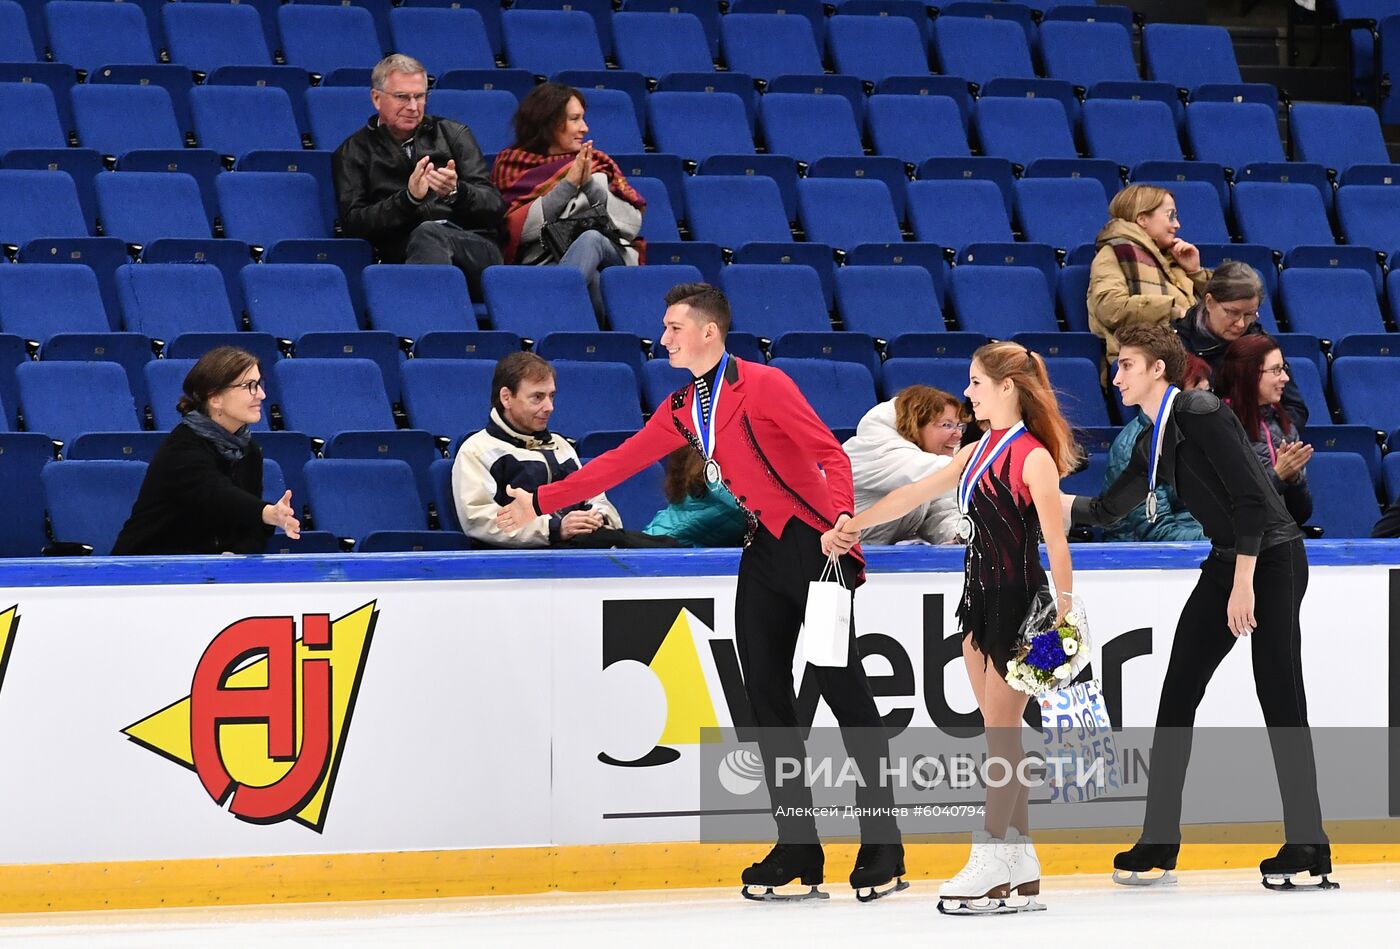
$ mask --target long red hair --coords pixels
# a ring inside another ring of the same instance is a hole
[[[1261,413],[1260,409],[1259,384],[1262,367],[1272,352],[1281,350],[1278,342],[1265,334],[1254,334],[1238,337],[1226,350],[1215,383],[1216,392],[1233,410],[1251,441],[1260,441]],[[1290,433],[1293,428],[1286,412],[1278,411],[1274,413],[1284,434]]]
[[[1047,448],[1063,478],[1075,469],[1081,459],[1081,450],[1074,440],[1070,426],[1062,414],[1043,359],[1017,342],[1004,341],[983,345],[972,356],[994,382],[1010,379],[1015,384],[1025,428]]]

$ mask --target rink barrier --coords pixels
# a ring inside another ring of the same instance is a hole
[[[600,763],[600,752],[625,739],[616,714],[602,657],[610,604],[689,603],[677,620],[722,728],[728,712],[708,647],[732,638],[730,613],[738,551],[578,551],[225,558],[74,558],[0,562],[0,676],[0,753],[8,778],[0,784],[0,913],[737,885],[738,871],[765,853],[766,845],[701,843],[695,820],[663,816],[693,806],[694,780],[666,779],[667,767],[629,771]],[[211,800],[182,750],[137,728],[178,707],[203,656],[230,627],[269,615],[306,635],[316,615],[329,617],[337,648],[357,616],[364,636],[348,696],[339,696],[338,740],[319,801],[248,823]],[[1318,725],[1340,708],[1362,725],[1400,725],[1400,542],[1309,542],[1312,582],[1303,620],[1318,646],[1308,654],[1310,708]],[[1137,625],[1169,634],[1207,548],[1202,544],[1075,545],[1076,588],[1098,612],[1097,634],[1106,641]],[[896,642],[918,678],[925,648],[954,632],[947,622],[961,586],[962,550],[951,548],[870,548],[868,584],[857,598],[858,628]],[[1102,873],[1136,828],[1085,835],[1037,833],[1046,874]],[[1254,866],[1267,850],[1256,829],[1236,835],[1218,825],[1192,830],[1209,836],[1182,853],[1185,870]],[[910,878],[947,879],[966,859],[966,834],[909,843]],[[1255,712],[1252,683],[1224,667],[1212,687],[1211,721]],[[1124,725],[1150,724],[1157,700],[1147,656],[1123,699]],[[515,754],[520,773],[482,772],[447,753],[424,759],[416,747],[459,749],[466,734],[479,761]],[[1333,851],[1336,863],[1400,862],[1400,846],[1340,842]],[[1390,657],[1389,689],[1353,689],[1357,653]],[[827,848],[829,884],[842,893],[856,847],[835,843]],[[670,745],[687,751],[694,722],[673,722],[665,684],[661,712]],[[1393,825],[1383,832],[1333,827],[1334,840],[1398,840]],[[638,803],[628,777],[645,772],[658,797]],[[920,694],[881,699],[914,707],[916,725],[930,725]],[[1347,630],[1345,655],[1321,648],[1328,632]],[[950,688],[946,702],[967,704]],[[519,722],[509,712],[535,710]]]

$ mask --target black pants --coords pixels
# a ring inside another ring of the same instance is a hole
[[[786,778],[780,787],[777,782],[776,759],[803,761],[805,751],[796,716],[793,674],[795,648],[804,615],[808,582],[818,579],[827,560],[821,553],[819,532],[794,518],[778,539],[762,527],[741,556],[735,606],[736,640],[747,695],[759,730],[759,745],[780,842],[809,843],[818,841],[815,820],[808,813],[812,805],[811,790],[801,778]],[[869,814],[870,810],[893,807],[893,790],[882,778],[884,759],[888,758],[888,738],[856,648],[853,614],[848,664],[845,668],[807,667],[839,723],[846,750],[858,769],[864,786],[855,787],[863,842],[898,843],[899,833],[893,816]],[[849,588],[860,568],[854,557],[846,556],[840,562]],[[795,816],[778,813],[796,808]],[[842,763],[837,761],[834,774],[839,774]]]
[[[419,264],[455,265],[466,275],[472,300],[483,301],[480,274],[485,268],[503,262],[501,250],[494,240],[484,234],[466,230],[453,223],[445,221],[433,221],[420,224],[410,233],[405,252],[407,264]]]
[[[1256,629],[1249,637],[1256,691],[1269,735],[1283,806],[1286,840],[1296,844],[1326,844],[1317,789],[1316,766],[1308,724],[1302,667],[1299,610],[1308,582],[1308,566],[1303,541],[1297,540],[1262,551],[1256,565],[1254,580]],[[1236,642],[1227,624],[1227,604],[1233,584],[1235,561],[1212,553],[1203,564],[1200,578],[1181,615],[1162,689],[1152,752],[1150,780],[1143,839],[1150,843],[1179,843],[1183,785],[1190,755],[1195,714],[1213,673]]]

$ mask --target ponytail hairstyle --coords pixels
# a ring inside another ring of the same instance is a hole
[[[1081,460],[1081,450],[1074,440],[1070,426],[1060,411],[1043,359],[1018,343],[1004,341],[984,345],[973,354],[973,358],[993,381],[999,383],[1009,378],[1014,384],[1026,429],[1046,446],[1062,478],[1075,469]]]

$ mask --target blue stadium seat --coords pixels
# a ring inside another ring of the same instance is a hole
[[[224,65],[271,66],[273,62],[260,15],[253,7],[244,5],[200,3],[169,3],[162,8],[161,13],[168,41],[171,61],[208,74]]]
[[[296,340],[308,333],[356,333],[358,326],[343,271],[330,264],[270,264],[245,268],[239,273],[253,330],[270,333],[281,339]]]
[[[1349,185],[1338,190],[1336,198],[1337,218],[1349,243],[1390,254],[1400,249],[1400,198],[1391,187],[1378,185]]]
[[[1364,425],[1341,425],[1309,424],[1304,433],[1306,440],[1317,452],[1341,452],[1355,454],[1365,462],[1369,476],[1376,487],[1382,486],[1382,455],[1376,432]]]
[[[450,265],[393,265],[375,264],[363,270],[363,285],[372,325],[379,330],[387,330],[402,338],[421,341],[433,334],[476,332],[479,328],[462,270]]]
[[[305,173],[235,172],[220,175],[217,184],[226,237],[267,248],[281,240],[330,238],[330,225],[325,219],[316,179]]]
[[[770,179],[777,185],[784,212],[790,221],[797,221],[797,197],[798,163],[794,158],[784,154],[736,154],[732,155],[713,155],[700,162],[697,173],[702,176],[747,177],[762,177]],[[683,195],[686,188],[683,178],[680,184]]]
[[[954,100],[958,107],[965,130],[970,125],[974,101],[969,83],[962,77],[953,75],[925,75],[889,77],[877,84],[875,94],[884,95],[929,96],[945,96]]]
[[[942,333],[946,328],[931,275],[923,268],[890,266],[846,266],[837,271],[835,282],[837,306],[846,330],[885,340],[893,340],[907,333]]]
[[[1080,87],[1088,88],[1101,81],[1137,81],[1139,77],[1133,55],[1131,34],[1114,23],[1053,22],[1041,23],[1040,31],[1041,51],[1048,76],[1069,81]]]
[[[657,264],[692,266],[699,269],[707,282],[717,283],[720,273],[725,265],[723,250],[718,244],[703,241],[691,240],[679,242],[653,242],[648,245],[648,259],[650,263]]]
[[[415,342],[414,351],[416,359],[471,359],[488,360],[493,364],[504,356],[522,349],[522,342],[518,334],[502,331],[441,331],[426,334]]]
[[[618,363],[557,359],[552,361],[556,377],[557,394],[554,413],[550,420],[550,429],[576,439],[594,431],[636,431],[642,427],[641,403],[637,377],[631,367]]]
[[[257,172],[286,172],[311,174],[316,180],[324,219],[330,227],[338,220],[338,209],[334,187],[331,150],[280,150],[252,151],[244,154],[238,161],[237,170]]]
[[[898,357],[887,360],[882,367],[885,397],[890,398],[911,385],[926,385],[938,388],[961,397],[969,382],[969,361],[966,355],[943,357]]]
[[[718,58],[720,47],[720,23],[721,17],[718,5],[712,0],[623,0],[622,12],[664,13],[670,15],[680,15],[687,14],[697,17],[704,31],[712,58]]]
[[[943,96],[874,95],[867,104],[867,123],[872,141],[878,154],[892,156],[915,165],[933,157],[967,157],[970,152],[960,111],[954,99]]]
[[[1376,111],[1365,106],[1301,102],[1291,107],[1289,114],[1289,133],[1294,145],[1294,157],[1299,161],[1319,163],[1341,174],[1355,164],[1388,164],[1391,160]]]
[[[808,20],[799,16],[787,16],[771,13],[732,13],[721,18],[722,45],[729,69],[762,79],[785,75],[815,75],[824,72],[817,39]]]
[[[1309,414],[1309,421],[1318,424],[1328,424],[1332,419],[1332,414],[1323,385],[1321,376],[1316,364],[1310,360],[1300,360],[1295,363],[1290,362],[1291,375],[1301,394]]]
[[[1354,334],[1383,332],[1385,327],[1378,303],[1374,281],[1367,273],[1357,270],[1301,268],[1286,268],[1280,276],[1279,285],[1281,302],[1293,331],[1333,340]]]
[[[470,91],[507,91],[522,100],[535,85],[535,78],[528,70],[511,68],[484,68],[468,70],[451,70],[437,76],[433,86],[435,90],[456,89]]]
[[[670,207],[676,220],[684,220],[686,216],[684,200],[683,183],[686,173],[683,160],[677,155],[651,152],[638,154],[609,154],[627,179],[642,178],[654,179],[664,185],[668,195]]]
[[[1242,80],[1230,35],[1224,27],[1167,23],[1151,23],[1143,31],[1143,59],[1148,78],[1171,82],[1179,88],[1194,89],[1203,84],[1239,84]]]
[[[79,142],[108,156],[120,156],[137,149],[182,149],[185,143],[179,128],[168,91],[161,87],[90,83],[73,88],[72,104]],[[94,3],[101,7],[109,4]]]
[[[44,8],[50,46],[54,61],[68,63],[90,72],[106,64],[144,64],[157,62],[144,11],[135,3],[89,2],[85,0],[68,0],[62,3],[51,3]]]
[[[713,155],[728,154],[754,154],[753,133],[742,99],[732,93],[676,92],[657,91],[649,97],[650,127],[658,150],[698,162]]]
[[[501,20],[502,16],[502,5],[494,0],[403,0],[402,8],[464,8],[474,10],[481,18],[487,39],[494,54],[499,55],[503,49]]]
[[[24,8],[17,3],[5,2],[0,4],[0,62],[17,63],[38,61],[40,57],[36,55],[36,47],[30,32]]]
[[[949,286],[950,301],[961,329],[985,334],[992,338],[1005,339],[1021,331],[1053,332],[1058,329],[1051,294],[1041,270],[1033,267],[986,265],[954,268]]]
[[[352,134],[365,124],[373,109],[362,89],[320,86],[309,89],[306,94],[306,108],[312,138],[319,148],[334,150]],[[436,107],[436,98],[430,95],[431,109]]]
[[[585,69],[600,70],[605,68],[604,56],[593,18],[580,10],[528,10],[516,8],[504,12],[502,19],[504,50],[511,66],[525,68],[536,75],[547,76],[566,69]]]
[[[701,19],[679,10],[676,14],[623,11],[613,16],[617,60],[622,69],[638,71],[649,77],[660,77],[674,72],[703,73],[713,70],[713,55]]]
[[[772,179],[729,176],[694,176],[684,181],[691,233],[694,239],[736,248],[750,241],[786,242],[792,240],[787,217],[777,185]]]
[[[679,92],[713,94],[718,93],[732,94],[740,100],[751,137],[756,123],[758,94],[754,78],[739,72],[669,73],[656,81],[656,92]],[[831,76],[838,81],[843,77]]]
[[[109,555],[134,505],[146,473],[147,463],[138,461],[87,460],[63,462],[45,466],[41,473],[54,541],[88,545],[96,557]]]
[[[554,82],[576,88],[585,96],[587,108],[593,109],[593,93],[601,91],[625,93],[631,102],[631,112],[637,124],[641,126],[647,110],[647,98],[650,86],[648,78],[640,72],[624,69],[605,69],[601,70],[563,70],[554,74],[551,78]],[[587,121],[592,126],[595,120],[591,118]],[[610,157],[614,155],[615,151],[609,151]]]
[[[888,188],[881,181],[805,178],[798,183],[799,214],[807,239],[840,248],[852,247],[865,243],[895,242],[901,240],[901,231]]]
[[[876,83],[891,76],[912,75],[928,72],[929,67],[924,38],[914,20],[899,16],[842,16],[830,18],[827,35],[828,48],[837,72],[857,76],[866,81]]]
[[[1010,217],[998,186],[990,181],[978,180],[921,180],[910,183],[908,190],[909,217],[915,234],[919,240],[957,249],[976,241],[1012,241]]]
[[[1400,389],[1400,360],[1392,356],[1350,356],[1336,360],[1332,367],[1333,386],[1344,422],[1351,424],[1363,424],[1379,432],[1391,433],[1400,428],[1400,411],[1392,394]]]
[[[639,177],[629,178],[629,183],[646,202],[646,207],[643,215],[640,235],[644,240],[679,241],[680,239],[676,218],[670,203],[670,196],[664,183],[654,179]]]
[[[1035,78],[1027,35],[1020,25],[1004,20],[989,20],[955,16],[942,16],[933,23],[933,42],[943,73],[961,76],[980,85],[995,77]]]
[[[1071,249],[1085,243],[1092,243],[1108,218],[1107,199],[1099,182],[1090,178],[1028,178],[1017,182],[1016,189],[1017,214],[1026,240],[1043,243],[1059,248]]]
[[[97,176],[96,187],[99,212],[106,235],[119,237],[129,244],[146,245],[159,238],[206,239],[212,237],[210,222],[207,218],[197,182],[191,175],[148,172],[124,172]]]
[[[614,89],[596,89],[586,92],[587,106],[585,118],[590,128],[589,135],[598,148],[610,154],[614,152],[626,153],[641,152],[643,148],[640,121],[634,110],[632,97],[625,92]]]
[[[847,101],[840,96],[781,93],[769,93],[762,98],[760,105],[760,120],[768,149],[771,153],[788,155],[808,163],[825,156],[862,156],[864,151],[854,115]]]
[[[1086,456],[1083,467],[1075,472],[1061,479],[1061,491],[1066,494],[1097,496],[1103,489],[1108,466],[1108,457],[1106,452],[1102,453],[1092,453]]]
[[[337,70],[373,67],[383,56],[384,51],[373,18],[367,9],[355,6],[324,6],[308,4],[287,4],[277,11],[283,51],[287,63],[328,77]]]
[[[456,459],[438,458],[431,464],[429,471],[429,477],[431,482],[433,506],[437,512],[442,530],[459,532],[463,529],[457,516],[451,481],[452,469]]]
[[[486,269],[482,279],[486,305],[495,329],[513,332],[523,337],[537,340],[552,332],[581,332],[596,331],[598,327],[582,276],[576,269],[562,267],[498,266]]]
[[[643,366],[642,385],[643,392],[642,397],[644,404],[650,407],[660,406],[674,392],[690,383],[691,377],[688,371],[670,366],[666,358],[658,358],[647,361]]]
[[[1057,283],[1060,270],[1058,253],[1052,245],[1027,242],[985,242],[965,245],[955,259],[958,266],[980,266],[1031,267],[1039,270],[1043,275],[1045,288],[1052,293],[1050,300],[1053,306],[1053,289]],[[1092,252],[1093,248],[1089,246],[1085,249]]]
[[[59,114],[55,95],[49,87],[40,83],[0,82],[0,94],[6,103],[7,113],[26,117],[21,121],[9,121],[0,126],[0,158],[15,149],[61,149],[67,146],[66,136]]]
[[[28,430],[43,433],[64,444],[70,443],[81,433],[99,431],[127,432],[141,429],[127,376],[120,365],[110,362],[50,361],[23,363],[14,370]]]
[[[0,488],[8,502],[0,511],[0,557],[39,556],[46,543],[42,470],[53,458],[53,447],[49,438],[43,433],[0,433]]]
[[[298,358],[280,360],[271,368],[281,395],[280,406],[286,427],[328,439],[343,431],[392,431],[396,427],[380,367],[372,360],[353,358]]]
[[[452,70],[467,69],[490,69],[495,67],[495,57],[480,13],[470,8],[439,8],[399,7],[392,10],[390,19],[395,49],[405,52],[422,62],[435,77]]]
[[[822,295],[820,281],[815,271],[808,267],[754,264],[729,266],[721,275],[720,286],[730,301],[734,329],[775,340],[787,331],[826,332],[832,329]]]
[[[1111,424],[1102,389],[1099,387],[1100,361],[1071,356],[1052,356],[1043,353],[1051,384],[1056,390],[1061,411],[1072,426],[1079,428],[1086,427],[1105,427]]]
[[[1307,184],[1313,186],[1322,198],[1325,207],[1331,214],[1334,204],[1333,176],[1323,164],[1298,161],[1282,162],[1257,162],[1244,167],[1243,180],[1257,182],[1274,182],[1286,184]],[[1358,166],[1353,169],[1361,169],[1390,166]],[[1237,172],[1236,180],[1242,180]]]
[[[1356,454],[1345,452],[1315,452],[1307,467],[1307,476],[1314,506],[1308,525],[1322,527],[1327,539],[1368,538],[1381,510],[1375,498],[1375,487],[1363,459]]]
[[[1065,321],[1067,329],[1071,332],[1089,332],[1087,308],[1087,296],[1090,277],[1090,265],[1068,265],[1063,268],[1057,281],[1056,296],[1059,310]]]
[[[468,125],[484,154],[494,154],[513,144],[514,138],[511,121],[518,104],[513,95],[503,90],[442,90],[430,97],[431,113]],[[594,96],[589,96],[590,112]]]
[[[69,333],[95,334],[109,332],[110,326],[94,272],[87,266],[75,264],[13,265],[0,267],[0,331],[45,345],[55,334]]]
[[[1057,101],[1048,99],[988,98],[979,100],[974,120],[982,143],[984,154],[1008,159],[1023,166],[1038,158],[1074,158],[1078,156],[1069,122],[1063,106]]]
[[[668,505],[664,492],[666,473],[663,464],[653,463],[607,491],[608,500],[613,504],[622,520],[624,528],[639,531],[648,525],[656,513]]]
[[[1092,333],[1071,331],[1072,332],[1023,332],[1015,334],[1014,340],[1047,358],[1057,358],[1072,357],[1093,362],[1097,366],[1102,364],[1105,356],[1104,339]]]
[[[341,432],[327,443],[323,453],[325,458],[348,458],[372,460],[396,459],[410,465],[424,508],[432,501],[432,487],[429,470],[433,461],[441,458],[442,454],[434,435],[422,429],[401,429],[389,431],[353,431]]]
[[[1164,181],[1141,178],[1140,182],[1156,184],[1171,191],[1176,206],[1180,225],[1180,237],[1193,243],[1229,244],[1231,238],[1226,223],[1218,192],[1212,183],[1197,181]]]
[[[375,535],[381,532],[428,532],[427,516],[410,466],[402,460],[325,459],[312,461],[304,470],[309,502],[318,530],[327,530],[342,538],[355,538],[357,550],[372,549],[383,550]],[[411,544],[398,549],[413,549]]]
[[[820,159],[808,166],[807,178],[827,178],[853,180],[880,181],[886,185],[898,220],[905,221],[907,214],[907,188],[909,180],[905,164],[896,157],[877,156],[833,156]]]
[[[1276,116],[1267,106],[1249,102],[1237,103],[1197,102],[1187,108],[1187,127],[1192,150],[1196,160],[1216,163],[1240,173],[1249,164],[1286,161],[1279,135]]]
[[[1400,453],[1393,451],[1386,455],[1383,461],[1385,496],[1388,502],[1393,503],[1400,498]]]
[[[1084,134],[1090,153],[1096,157],[1112,159],[1121,165],[1131,168],[1145,161],[1181,161],[1182,153],[1175,120],[1169,107],[1160,102],[1119,99],[1093,99],[1085,102],[1083,108]],[[1109,29],[1117,32],[1117,28],[1105,25]]]
[[[965,158],[933,158],[923,161],[918,167],[916,176],[918,180],[962,181],[983,180],[992,182],[1000,189],[1008,218],[1012,213],[1014,202],[1014,184],[1017,174],[1012,162],[1005,158],[986,156],[976,156]]]
[[[874,382],[868,370],[857,363],[819,359],[779,358],[770,363],[790,377],[822,421],[840,436],[848,437],[855,429],[864,413],[877,401]]]
[[[128,330],[157,340],[172,341],[186,332],[236,332],[237,324],[229,303],[222,275],[214,268],[180,264],[124,265],[117,269],[116,276],[124,327]]]
[[[477,431],[484,426],[492,403],[492,382],[494,363],[482,360],[430,359],[421,358],[407,361],[402,370],[405,409],[414,428],[426,430],[455,442],[462,435]]]
[[[1315,188],[1304,185],[1246,182],[1235,186],[1235,215],[1242,238],[1248,243],[1261,244],[1286,253],[1298,244],[1319,245],[1335,243],[1322,201]]]
[[[197,136],[202,147],[215,150],[221,155],[239,157],[253,150],[297,150],[303,146],[289,96],[283,89],[275,87],[205,86],[196,87],[191,94],[191,103]]]
[[[854,363],[865,368],[873,380],[879,380],[881,357],[880,348],[873,337],[864,333],[849,331],[827,331],[823,332],[790,332],[773,341],[770,347],[770,356],[774,359],[790,359],[795,358]]]
[[[615,267],[604,270],[601,276],[601,290],[611,329],[631,334],[645,340],[656,340],[661,335],[666,293],[675,285],[703,280],[699,270],[691,266],[649,265],[645,267]]]

